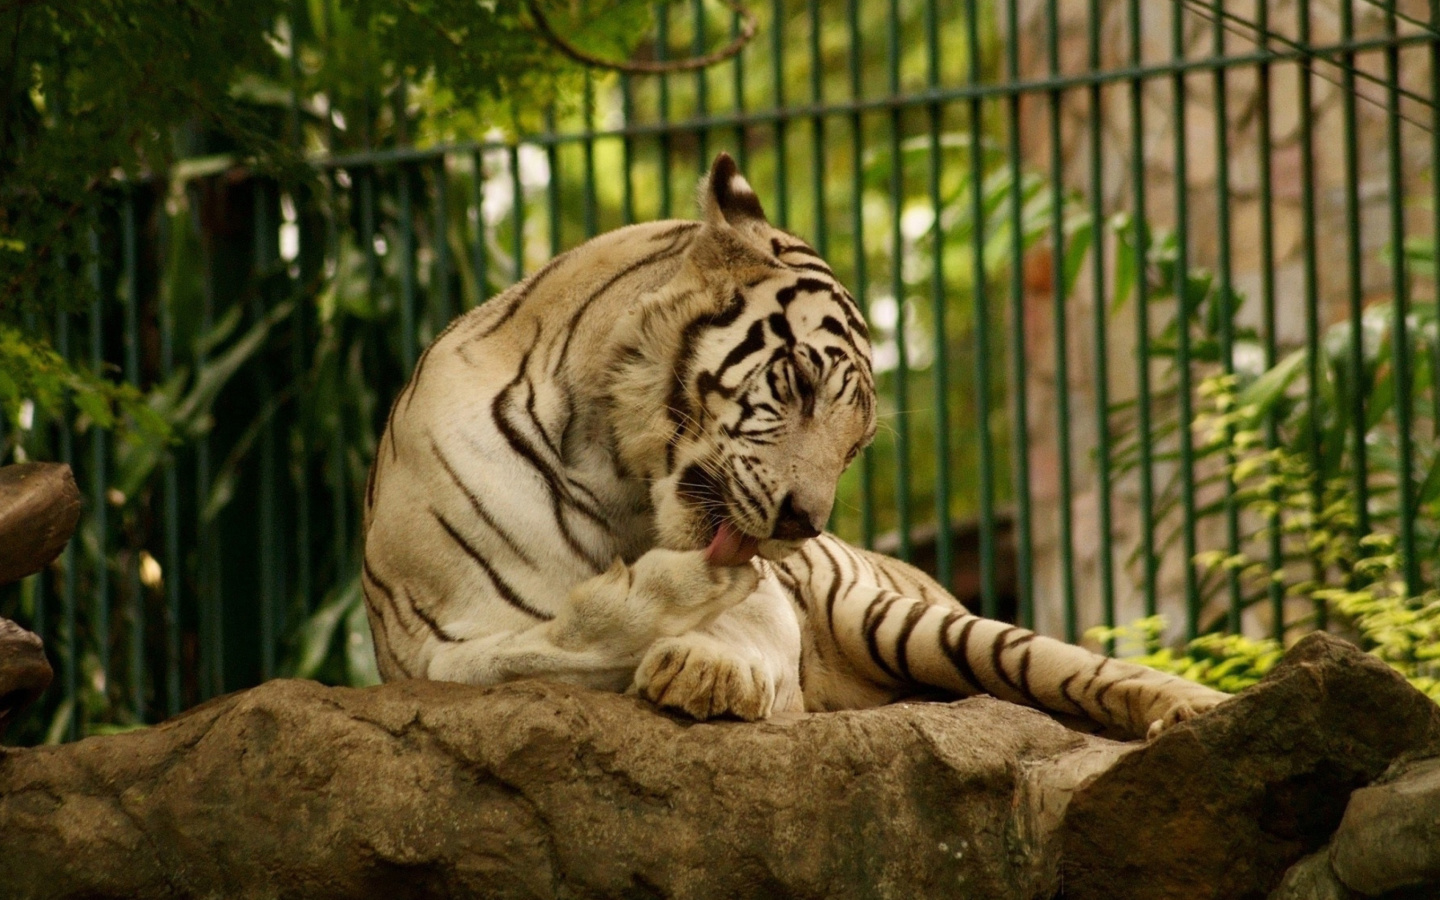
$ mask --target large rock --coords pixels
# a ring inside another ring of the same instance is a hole
[[[81,498],[69,466],[62,463],[23,463],[0,467],[0,585],[18,580],[40,570],[59,555],[75,530],[81,511]]]
[[[53,670],[46,657],[41,638],[8,619],[0,618],[0,736],[22,711],[41,695],[53,678]]]
[[[356,691],[285,680],[218,699],[159,727],[69,745],[0,753],[0,898],[345,897],[960,897],[1016,899],[1264,897],[1290,865],[1329,839],[1351,788],[1371,781],[1402,751],[1424,752],[1440,739],[1440,711],[1383,666],[1332,638],[1303,641],[1267,681],[1228,705],[1145,744],[1124,745],[1069,731],[1040,714],[983,697],[952,704],[902,704],[870,711],[796,716],[760,724],[690,722],[666,716],[636,699],[532,681],[490,689],[412,682]]]
[[[1328,848],[1307,856],[1288,870],[1283,877],[1279,886],[1269,896],[1266,900],[1358,900],[1360,896],[1349,889],[1335,874],[1331,867]]]
[[[1377,896],[1390,891],[1422,885],[1440,885],[1440,759],[1433,758],[1398,767],[1379,783],[1354,792],[1332,842],[1331,863],[1340,880],[1363,895]]]
[[[1265,681],[1204,717],[1126,755],[1074,795],[1058,838],[1063,856],[1066,897],[1117,900],[1240,900],[1264,897],[1294,862],[1324,846],[1340,821],[1351,791],[1371,783],[1403,754],[1423,757],[1440,751],[1440,708],[1383,663],[1328,635],[1314,633],[1298,642]]]
[[[944,705],[901,705],[868,712],[807,716],[761,724],[695,724],[658,714],[637,699],[533,682],[488,689],[431,683],[396,684],[368,690],[332,689],[298,681],[278,681],[212,702],[155,729],[0,756],[0,897],[716,897],[969,896],[995,898],[1049,897],[1054,875],[1017,835],[1012,808],[1017,766],[1101,741],[1069,731],[1041,715],[987,698]]]

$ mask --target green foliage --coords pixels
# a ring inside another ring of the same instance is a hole
[[[1119,657],[1191,680],[1230,693],[1235,693],[1258,682],[1283,655],[1283,647],[1272,639],[1253,640],[1240,635],[1213,633],[1199,636],[1178,650],[1158,645],[1165,628],[1164,616],[1153,616],[1114,628],[1097,627],[1087,630],[1086,639],[1102,642],[1113,641]]]
[[[293,635],[293,655],[287,666],[289,677],[318,678],[327,683],[360,686],[378,684],[380,680],[359,579],[358,574],[330,592],[314,613],[303,622]]]
[[[1327,589],[1322,593],[1344,620],[1346,636],[1390,666],[1423,693],[1440,704],[1440,591],[1431,591],[1415,599],[1405,597],[1403,582],[1390,581],[1373,584],[1359,590]],[[1272,638],[1254,640],[1241,635],[1214,633],[1201,635],[1177,649],[1159,646],[1165,627],[1164,617],[1154,616],[1115,628],[1096,627],[1088,630],[1085,638],[1099,642],[1115,641],[1117,656],[1233,694],[1258,682],[1281,658],[1285,648]]]
[[[32,428],[36,417],[74,409],[77,430],[90,428],[111,429],[124,422],[146,439],[161,445],[170,439],[171,429],[165,418],[147,404],[137,386],[107,380],[79,366],[71,366],[47,344],[26,336],[15,327],[0,323],[0,407],[7,415],[11,442],[18,444],[19,435]],[[0,446],[0,460],[8,455]]]
[[[1201,548],[1192,561],[1201,573],[1200,599],[1213,599],[1233,581],[1246,608],[1275,596],[1330,613],[1334,627],[1394,668],[1425,694],[1440,702],[1440,588],[1409,596],[1398,550],[1399,429],[1392,326],[1395,308],[1389,299],[1371,303],[1362,311],[1359,335],[1344,321],[1321,333],[1316,360],[1302,346],[1264,366],[1240,362],[1266,358],[1260,337],[1235,321],[1247,298],[1237,292],[1223,292],[1205,270],[1179,271],[1174,234],[1141,235],[1127,217],[1112,223],[1122,243],[1112,308],[1119,309],[1135,292],[1135,280],[1148,277],[1151,302],[1176,302],[1176,285],[1184,284],[1185,300],[1152,347],[1152,357],[1167,363],[1153,411],[1154,462],[1175,463],[1181,428],[1192,432],[1197,497],[1194,525],[1233,514],[1239,527],[1238,546]],[[1159,647],[1164,621],[1156,617],[1118,629],[1095,629],[1091,636],[1121,641],[1121,654],[1138,661],[1230,692],[1255,683],[1282,653],[1281,642],[1214,633],[1202,634],[1179,650]],[[1411,303],[1407,324],[1412,375],[1411,439],[1437,427],[1436,413],[1421,400],[1434,390],[1440,346],[1434,302]],[[1412,520],[1423,582],[1434,584],[1440,537],[1440,454],[1432,441],[1413,440],[1418,514]],[[1116,405],[1117,469],[1122,475],[1140,466],[1135,400]],[[1177,542],[1187,524],[1181,518],[1183,471],[1161,482],[1156,517],[1170,523],[1164,546]],[[1197,411],[1188,423],[1179,418],[1176,401],[1181,364],[1189,365]],[[1412,242],[1406,256],[1433,275],[1433,244]],[[1181,327],[1191,337],[1188,361],[1177,355]],[[1223,365],[1226,339],[1233,349],[1231,372]],[[1220,616],[1203,627],[1217,629],[1225,620]],[[1304,383],[1313,366],[1316,382]]]
[[[1363,309],[1360,335],[1352,336],[1349,321],[1330,326],[1320,336],[1315,361],[1304,346],[1276,357],[1270,366],[1261,336],[1236,321],[1248,298],[1237,291],[1226,291],[1203,269],[1178,270],[1177,237],[1166,231],[1142,236],[1131,219],[1119,216],[1111,223],[1120,241],[1113,309],[1119,309],[1136,294],[1135,279],[1147,277],[1150,302],[1175,310],[1151,345],[1151,358],[1163,366],[1151,399],[1151,432],[1139,434],[1137,400],[1121,401],[1112,408],[1114,478],[1130,475],[1142,464],[1141,445],[1151,448],[1151,463],[1166,465],[1169,474],[1158,481],[1154,514],[1163,527],[1159,551],[1177,545],[1188,526],[1223,521],[1233,513],[1239,529],[1237,547],[1200,547],[1193,561],[1201,571],[1200,601],[1216,600],[1236,579],[1246,608],[1275,595],[1323,603],[1331,586],[1370,582],[1365,541],[1384,540],[1398,532],[1399,426],[1391,327],[1395,306],[1385,299]],[[1418,513],[1412,521],[1424,581],[1433,583],[1440,538],[1440,455],[1434,442],[1413,439],[1435,428],[1435,411],[1428,406],[1440,344],[1434,302],[1411,303],[1408,324],[1412,369],[1410,418]],[[1188,370],[1194,388],[1192,421],[1180,420],[1179,329],[1190,336]],[[1195,518],[1187,524],[1183,512],[1187,485],[1179,448],[1182,429],[1191,435]],[[1358,481],[1363,470],[1369,532],[1363,531]],[[1224,366],[1225,340],[1231,342],[1230,372]],[[1278,567],[1268,548],[1278,535]],[[1205,631],[1220,626],[1223,615],[1201,626]],[[1185,303],[1177,303],[1176,287],[1185,284]],[[1361,363],[1358,372],[1351,359],[1357,342]],[[1312,365],[1317,377],[1313,388],[1305,382]],[[1365,448],[1363,469],[1357,447]],[[1357,404],[1365,411],[1357,425]]]

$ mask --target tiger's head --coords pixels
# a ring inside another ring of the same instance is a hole
[[[823,530],[832,510],[839,476],[875,433],[876,403],[867,330],[855,301],[822,258],[802,240],[769,224],[754,192],[729,155],[720,154],[700,187],[704,222],[687,252],[686,265],[663,297],[648,304],[641,330],[649,336],[653,383],[648,386],[654,415],[648,452],[657,457],[647,469],[658,544],[673,549],[702,549],[716,565],[739,565],[753,557],[780,558]]]

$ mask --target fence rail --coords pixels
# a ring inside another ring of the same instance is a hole
[[[422,347],[456,313],[480,303],[566,247],[621,223],[690,213],[689,190],[716,150],[734,151],[777,223],[810,239],[852,289],[874,326],[885,427],[843,482],[833,527],[847,538],[917,561],[985,612],[1075,640],[1088,628],[1166,612],[1183,637],[1214,629],[1276,636],[1327,624],[1306,582],[1354,578],[1347,553],[1393,539],[1393,574],[1413,597],[1435,584],[1440,352],[1432,271],[1440,217],[1440,18],[1431,6],[1299,2],[1283,27],[1270,3],[889,2],[773,2],[754,45],[713,72],[585,80],[573,105],[548,111],[545,130],[522,138],[356,148],[346,143],[372,127],[311,120],[301,135],[319,147],[312,180],[281,183],[232,160],[192,164],[183,175],[107,187],[89,226],[95,304],[85,313],[26,323],[64,355],[150,391],[183,440],[169,447],[135,434],[16,419],[7,435],[13,454],[69,461],[89,499],[82,531],[53,569],[0,593],[0,610],[42,633],[62,675],[46,723],[19,740],[61,739],[154,720],[225,691],[288,672],[360,682],[374,677],[357,586],[358,496],[385,413]],[[683,15],[657,10],[657,60],[736,29],[728,11],[693,1]],[[1305,549],[1318,533],[1335,537],[1338,557]]]

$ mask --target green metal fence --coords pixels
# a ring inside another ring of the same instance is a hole
[[[1066,637],[1161,612],[1182,637],[1213,629],[1280,637],[1327,623],[1311,581],[1353,586],[1355,552],[1369,553],[1414,597],[1436,582],[1440,341],[1436,333],[1433,248],[1440,229],[1440,12],[1435,4],[1041,2],[776,0],[760,10],[761,36],[730,63],[684,76],[587,76],[574,102],[546,111],[541,133],[416,147],[402,143],[411,108],[405,84],[367,114],[392,116],[390,145],[366,146],[373,124],[308,114],[302,136],[327,147],[308,183],[280,183],[221,156],[195,160],[165,179],[108,188],[90,225],[97,302],[88,313],[27,323],[65,355],[162,394],[184,440],[173,446],[17,417],[8,436],[14,455],[69,461],[88,499],[82,530],[54,568],[0,594],[0,610],[42,633],[60,674],[47,714],[19,740],[61,739],[156,720],[216,694],[289,672],[360,682],[372,677],[357,586],[358,495],[387,408],[424,344],[456,313],[477,305],[566,247],[626,222],[692,214],[692,187],[718,149],[734,153],[777,224],[810,239],[852,289],[873,323],[884,419],[879,439],[845,477],[833,527],[846,538],[918,561],[981,610]],[[729,10],[698,1],[656,9],[655,60],[700,52],[739,30]]]

